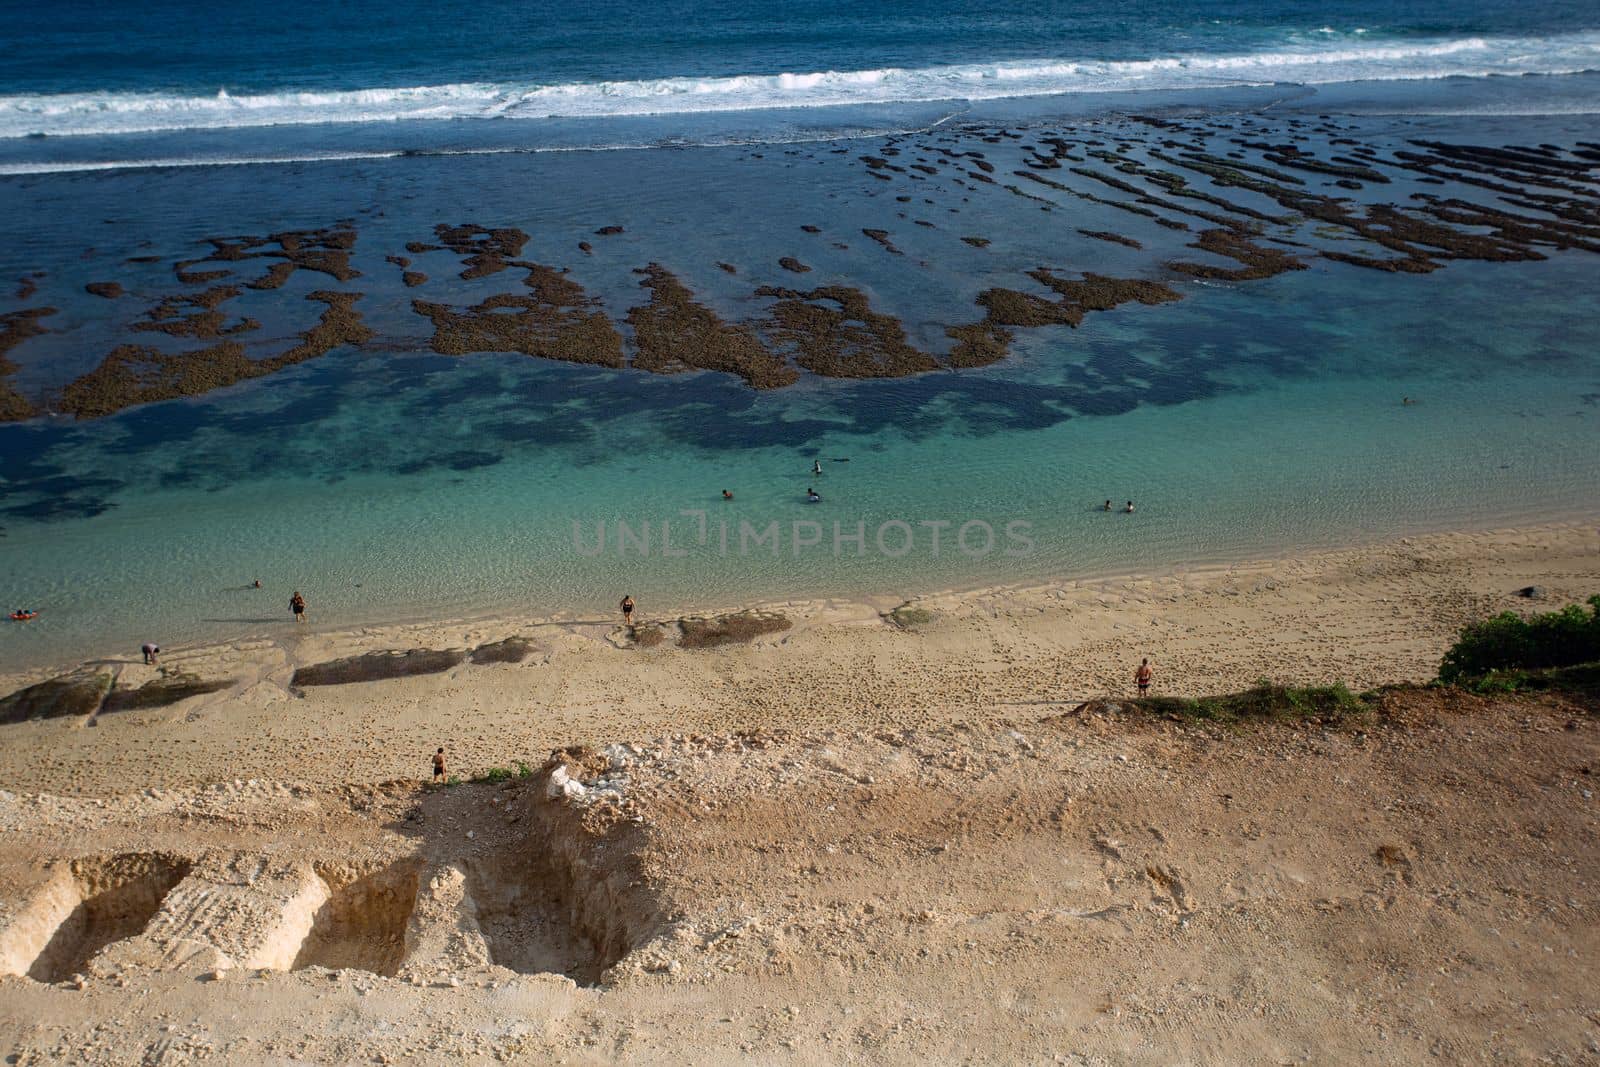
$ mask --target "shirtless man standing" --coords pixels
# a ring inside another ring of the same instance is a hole
[[[1144,658],[1136,673],[1135,679],[1138,692],[1141,697],[1147,695],[1153,672],[1149,664],[1148,658]]]
[[[432,761],[433,769],[433,781],[437,783],[445,780],[446,776],[446,767],[445,750],[441,747],[437,749]]]

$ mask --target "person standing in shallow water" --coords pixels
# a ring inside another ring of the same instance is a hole
[[[302,595],[299,591],[295,591],[292,596],[289,605],[292,612],[297,623],[301,623],[305,621],[305,617],[306,603]]]
[[[156,665],[160,651],[159,646],[151,642],[146,642],[141,647],[145,664],[150,665]]]
[[[633,624],[632,617],[635,605],[634,599],[629,595],[625,595],[622,599],[619,606],[624,617],[625,624],[631,628]]]
[[[1152,678],[1153,671],[1149,664],[1148,658],[1144,658],[1136,673],[1135,677],[1138,694],[1142,697],[1147,695]]]

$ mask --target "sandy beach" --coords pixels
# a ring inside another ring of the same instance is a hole
[[[793,623],[787,630],[721,648],[634,647],[614,610],[566,620],[500,619],[328,632],[298,632],[288,618],[274,637],[233,646],[166,649],[155,669],[141,664],[135,651],[84,668],[114,675],[118,689],[135,690],[169,672],[227,685],[219,691],[165,707],[12,724],[0,749],[0,779],[8,789],[99,795],[254,777],[327,784],[425,778],[434,748],[446,746],[454,769],[466,776],[575,744],[605,744],[678,732],[713,733],[776,728],[923,728],[996,716],[1027,722],[1103,694],[1129,695],[1140,658],[1152,658],[1156,694],[1191,695],[1236,691],[1264,678],[1283,683],[1344,683],[1354,690],[1433,677],[1443,651],[1463,624],[1499,611],[1540,609],[1584,599],[1600,586],[1600,530],[1591,522],[1526,529],[1443,534],[1291,559],[897,600],[761,605]],[[347,685],[292,686],[296,669],[381,651],[472,649],[512,637],[528,639],[527,657],[517,664],[461,664],[435,674]],[[0,678],[3,693],[41,681],[52,671]],[[640,624],[664,618],[643,603]],[[1517,595],[1532,585],[1543,589],[1540,601]]]
[[[1600,1055],[1593,961],[1600,927],[1593,772],[1600,749],[1594,709],[1576,694],[1488,696],[1392,683],[1428,681],[1460,624],[1505,609],[1546,609],[1585,598],[1600,584],[1600,530],[1576,524],[1421,537],[1295,559],[887,602],[762,605],[764,635],[715,648],[679,647],[707,627],[642,613],[634,635],[609,618],[448,623],[344,632],[296,631],[238,646],[165,650],[157,667],[128,659],[86,664],[68,677],[114,677],[89,713],[6,724],[0,762],[0,1043],[15,1064],[669,1062],[1194,1064],[1588,1062]],[[1123,703],[1141,657],[1153,660],[1156,693],[1201,695],[1271,680],[1386,688],[1352,711],[1230,724],[1135,713]],[[320,684],[397,658],[437,671],[382,681]],[[227,685],[171,704],[139,708],[143,694],[197,681]],[[424,782],[436,747],[446,747],[451,784]],[[5,690],[48,681],[37,674],[5,679]]]

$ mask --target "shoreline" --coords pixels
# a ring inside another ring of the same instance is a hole
[[[1342,682],[1358,692],[1387,683],[1428,680],[1463,624],[1504,610],[1547,611],[1600,593],[1600,528],[1570,523],[1519,529],[1445,533],[1278,559],[907,597],[768,602],[758,608],[786,616],[789,627],[716,648],[634,645],[611,612],[547,619],[452,620],[342,629],[163,651],[159,668],[130,657],[86,663],[123,695],[92,710],[8,724],[0,756],[0,788],[100,796],[242,778],[289,778],[328,784],[426,777],[426,755],[443,745],[464,777],[575,744],[604,744],[676,734],[782,729],[926,729],[999,718],[1025,723],[1099,696],[1131,694],[1133,668],[1150,656],[1158,695],[1194,696],[1243,690],[1261,679],[1296,685]],[[369,676],[359,656],[420,649],[437,662],[404,676]],[[140,703],[140,690],[187,680],[223,685],[160,704]],[[346,658],[358,657],[352,682],[296,685],[297,670],[347,670]],[[518,637],[513,658],[469,658],[468,650],[491,648]],[[52,674],[0,675],[0,690],[8,694]],[[887,614],[904,603],[923,612],[898,625]],[[1528,585],[1544,590],[1535,600],[1517,594]],[[649,612],[641,624],[672,616]]]
[[[1329,557],[1480,536],[1516,538],[1585,531],[1595,536],[1600,552],[1600,513],[1577,512],[1570,518],[1521,526],[1492,521],[1318,548],[1288,548],[1277,554],[1210,558],[1152,568],[1095,570],[1079,574],[1025,578],[1015,582],[978,581],[920,591],[840,594],[836,596],[710,600],[682,604],[670,602],[656,610],[640,610],[639,623],[669,623],[682,618],[753,612],[780,612],[812,624],[886,617],[898,606],[937,602],[947,611],[992,598],[1048,595],[1089,585],[1114,587],[1161,580],[1201,581],[1234,572],[1251,572],[1294,564],[1309,565]],[[242,646],[310,638],[341,646],[360,647],[359,638],[381,634],[432,631],[488,632],[554,628],[591,633],[597,628],[621,628],[614,607],[531,615],[492,609],[482,613],[442,617],[422,615],[374,618],[325,626],[310,623],[300,630],[290,618],[270,629],[243,633],[222,640],[162,646],[164,656],[202,657]],[[0,698],[19,687],[96,664],[138,663],[133,654],[106,649],[91,651],[80,658],[55,660],[11,671],[0,671]],[[1600,565],[1597,561],[1596,591],[1600,593]]]

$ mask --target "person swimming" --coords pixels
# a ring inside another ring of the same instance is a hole
[[[814,488],[808,487],[806,496],[807,502],[813,503],[820,502],[821,498]]]
[[[1103,510],[1107,512],[1112,512],[1113,508],[1112,500],[1108,499],[1104,503]]]
[[[1126,504],[1124,511],[1126,513],[1132,513],[1136,510],[1133,501],[1129,500]]]
[[[815,475],[820,475],[823,471],[819,460],[814,460],[812,472]]]
[[[729,489],[724,489],[722,492],[722,498],[725,500],[734,500],[734,495]]]

